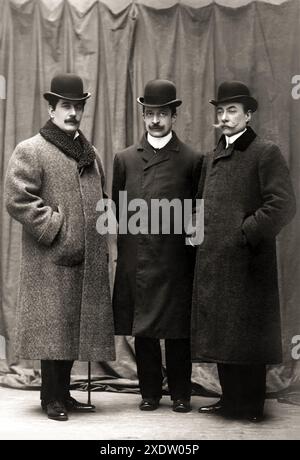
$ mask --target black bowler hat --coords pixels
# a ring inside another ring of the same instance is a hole
[[[59,74],[54,77],[51,82],[51,91],[45,92],[43,96],[48,101],[50,96],[68,100],[73,101],[81,101],[85,100],[91,96],[91,94],[87,92],[83,93],[83,84],[82,79],[78,76],[74,74],[70,73],[66,73],[62,74]]]
[[[137,102],[143,106],[154,107],[160,107],[170,105],[177,107],[177,106],[181,105],[182,101],[176,98],[176,88],[174,83],[168,80],[159,79],[155,79],[148,82],[145,87],[144,92],[144,97],[137,98]]]
[[[253,98],[250,94],[249,88],[243,83],[239,81],[225,81],[219,85],[218,91],[217,100],[209,100],[210,103],[216,106],[223,103],[234,102],[232,101],[238,102],[245,103],[248,109],[254,112],[257,110],[258,104],[255,98]]]

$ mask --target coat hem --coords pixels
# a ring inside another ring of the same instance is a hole
[[[113,353],[105,355],[89,356],[78,356],[78,355],[59,357],[51,355],[41,355],[37,356],[37,355],[20,354],[16,355],[16,358],[20,359],[29,360],[46,360],[53,361],[51,360],[60,361],[70,361],[89,362],[87,361],[96,362],[102,362],[115,361],[117,356]]]
[[[190,335],[184,335],[173,337],[160,336],[161,335],[157,336],[152,334],[148,335],[146,334],[142,334],[134,333],[136,334],[128,333],[115,333],[115,336],[122,336],[139,337],[150,338],[150,339],[167,340],[172,339],[170,340],[183,339],[190,339]]]
[[[223,364],[244,365],[254,365],[258,364],[273,365],[277,365],[282,363],[282,360],[259,360],[253,361],[255,360],[247,361],[241,361],[225,360],[213,358],[205,356],[198,356],[200,357],[193,358],[191,359],[192,363],[204,363]]]

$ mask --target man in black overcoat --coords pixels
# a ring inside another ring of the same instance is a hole
[[[163,372],[160,339],[165,339],[166,369],[169,389],[173,403],[173,411],[186,412],[190,410],[191,383],[190,322],[194,262],[194,250],[186,245],[186,237],[183,226],[178,233],[175,229],[175,217],[170,213],[170,232],[164,232],[165,222],[158,222],[158,232],[152,232],[151,225],[155,222],[151,215],[148,224],[148,228],[142,228],[137,234],[120,232],[122,225],[119,219],[118,256],[113,298],[116,335],[131,335],[135,337],[135,345],[137,369],[142,399],[140,410],[154,410],[158,407],[162,394]],[[172,128],[176,119],[176,109],[182,101],[176,98],[176,86],[168,80],[151,80],[145,87],[144,97],[139,97],[137,101],[143,108],[143,117],[146,131],[140,142],[115,155],[113,182],[113,197],[119,217],[127,210],[126,225],[131,220],[132,213],[120,200],[119,192],[127,192],[128,207],[137,199],[142,199],[150,209],[154,200],[166,200],[169,204],[173,199],[182,207],[184,199],[192,201],[197,190],[202,158],[191,148],[179,140]]]
[[[200,413],[219,413],[256,422],[263,418],[263,414],[266,386],[266,364],[280,363],[282,359],[280,317],[276,255],[276,236],[295,214],[295,199],[288,169],[279,149],[274,143],[261,139],[248,124],[257,107],[257,102],[250,94],[249,88],[240,81],[223,82],[219,87],[217,100],[210,101],[216,108],[218,124],[223,133],[214,151],[206,157],[197,197],[204,199],[204,241],[197,249],[194,284],[192,316],[192,361],[197,362],[217,362],[222,394],[221,400],[213,405],[200,408]]]

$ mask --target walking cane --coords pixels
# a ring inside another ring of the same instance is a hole
[[[87,404],[91,405],[91,363],[92,362],[88,361],[88,399]]]

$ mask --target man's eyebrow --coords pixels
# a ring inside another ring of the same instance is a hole
[[[235,108],[236,110],[237,106],[233,105],[229,105],[231,106],[227,107],[227,111],[229,109]],[[220,106],[216,108],[218,109],[216,110],[224,110],[224,107]]]

